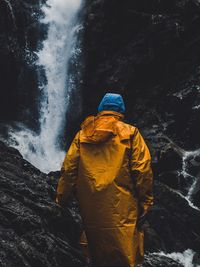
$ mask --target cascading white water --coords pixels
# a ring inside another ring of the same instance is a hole
[[[170,258],[176,261],[181,264],[185,267],[196,267],[200,267],[200,265],[196,265],[194,266],[193,261],[193,259],[195,252],[190,249],[185,250],[183,253],[177,252],[169,253],[167,254],[163,252],[153,253],[152,254],[159,256],[165,256]]]
[[[185,198],[188,202],[190,206],[194,208],[199,210],[199,208],[194,205],[193,206],[192,200],[192,196],[196,186],[197,182],[199,178],[199,177],[194,176],[189,173],[188,172],[188,161],[190,158],[194,158],[195,156],[199,156],[200,154],[200,149],[196,149],[198,150],[190,151],[184,151],[183,156],[182,163],[183,161],[182,168],[182,174],[184,178],[185,178],[189,177],[192,183],[188,190],[187,195],[186,194]]]
[[[80,27],[80,23],[78,20],[78,13],[81,7],[82,0],[47,0],[46,4],[42,7],[44,13],[44,17],[41,22],[48,25],[48,31],[47,38],[43,43],[43,47],[38,53],[38,65],[43,67],[46,75],[46,83],[39,86],[41,98],[39,106],[40,110],[40,132],[38,134],[22,126],[19,131],[10,130],[10,144],[17,148],[27,160],[44,172],[54,171],[59,169],[63,160],[65,152],[60,149],[59,144],[59,138],[62,133],[65,126],[65,120],[66,112],[69,102],[71,89],[70,84],[71,84],[69,70],[70,59],[74,56],[75,53],[80,52],[79,48],[76,47],[77,38]]]
[[[191,184],[187,190],[187,192],[188,193],[184,194],[178,190],[169,187],[169,190],[179,195],[179,196],[187,201],[189,206],[193,208],[193,209],[200,210],[198,207],[193,204],[192,199],[193,192],[195,191],[196,185],[199,178],[192,175],[188,172],[188,160],[192,157],[194,157],[200,155],[200,149],[196,149],[198,150],[190,151],[186,151],[182,150],[182,169],[181,173],[184,179],[188,179],[189,178],[191,182]]]

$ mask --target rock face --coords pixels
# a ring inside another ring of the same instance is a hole
[[[189,248],[193,249],[195,251],[200,252],[200,231],[197,225],[197,222],[200,222],[200,211],[193,208],[189,206],[187,200],[183,197],[176,191],[165,185],[161,183],[156,181],[154,189],[155,191],[155,203],[154,207],[150,213],[148,218],[148,222],[145,227],[146,231],[146,249],[149,251],[157,251],[161,250],[166,252],[183,251]]]
[[[57,181],[59,175],[52,173],[46,176],[23,159],[18,151],[12,148],[9,148],[0,142],[0,234],[1,238],[0,245],[1,250],[0,255],[0,262],[1,266],[67,266],[85,266],[83,256],[77,246],[81,230],[81,221],[75,206],[71,204],[69,208],[63,209],[54,203],[55,195],[55,188]],[[192,213],[193,222],[189,220],[192,211],[188,207],[179,197],[170,192],[168,188],[158,185],[160,194],[167,194],[164,202],[168,203],[163,207],[160,200],[158,208],[150,214],[149,222],[156,228],[151,228],[147,226],[147,246],[147,251],[154,251],[163,248],[163,250],[168,248],[181,247],[176,243],[189,241],[188,245],[193,248],[198,247],[200,242],[198,239],[196,243],[191,244],[194,239],[199,232],[198,225],[200,218],[196,215]],[[146,258],[144,266],[158,266],[162,262],[167,266],[179,266],[179,264],[166,257],[157,258],[153,255],[149,254]],[[173,236],[175,230],[173,224],[175,219],[177,227],[187,227],[191,225],[192,229],[184,237],[180,237],[179,234]],[[170,212],[178,210],[182,204],[189,211],[185,213],[185,218],[179,221],[178,216],[181,217],[178,213],[175,215]],[[180,202],[176,209],[172,208],[174,201],[171,203],[168,198],[170,194]],[[166,230],[167,232],[158,231],[157,226],[165,227],[168,223]],[[166,244],[166,234],[172,237]]]
[[[199,70],[200,56],[200,6],[198,1],[192,0],[157,1],[153,0],[115,1],[100,1],[88,0],[85,28],[85,53],[86,63],[84,95],[85,109],[85,115],[96,111],[96,107],[103,94],[108,91],[119,92],[123,94],[127,104],[127,121],[137,124],[142,129],[156,127],[170,137],[176,140],[177,144],[187,149],[198,148],[200,144],[199,138],[200,130],[197,126],[200,114]]]
[[[71,209],[63,209],[54,203],[55,195],[55,189],[56,179],[51,175],[47,176],[32,166],[26,161],[22,157],[17,150],[7,147],[2,143],[0,143],[0,265],[5,267],[10,266],[33,266],[56,266],[58,267],[63,266],[77,267],[85,266],[80,250],[77,246],[78,240],[80,233],[80,218],[76,212]]]
[[[142,266],[145,267],[164,266],[167,267],[169,266],[170,267],[182,267],[183,265],[174,260],[169,258],[165,256],[159,256],[150,254],[146,256],[144,263]]]
[[[42,15],[41,10],[41,6],[46,0],[29,1],[31,0],[2,0],[0,3],[0,59],[1,57],[0,66],[0,82],[1,86],[0,97],[0,122],[8,123],[9,122],[18,120],[35,126],[37,125],[37,94],[36,94],[38,86],[37,75],[37,71],[34,63],[37,59],[36,52],[45,34],[45,28],[40,24],[39,19]],[[22,109],[25,112],[22,114]]]
[[[8,147],[0,142],[0,235],[1,239],[0,244],[0,265],[5,267],[10,266],[29,266],[33,267],[38,266],[68,266],[72,267],[85,266],[84,259],[79,247],[78,242],[81,231],[81,219],[76,205],[72,202],[68,208],[64,209],[55,204],[55,189],[60,172],[46,175],[41,172],[26,161],[25,161],[17,150]],[[172,259],[167,256],[159,256],[150,252],[158,251],[171,252],[184,250],[189,247],[198,253],[200,246],[200,232],[199,228],[200,218],[200,213],[188,206],[187,201],[167,186],[157,181],[155,187],[155,205],[149,215],[144,227],[146,233],[145,237],[146,253],[147,253],[143,267],[170,266],[182,266],[181,264]]]
[[[191,248],[198,253],[200,252],[200,233],[197,227],[200,217],[199,205],[200,201],[199,179],[200,167],[199,163],[200,133],[199,121],[200,117],[200,91],[199,87],[200,81],[200,5],[198,0],[181,0],[165,1],[145,0],[123,1],[87,0],[86,5],[85,36],[84,42],[85,56],[85,75],[83,91],[84,111],[85,115],[96,112],[96,107],[106,91],[121,93],[125,97],[127,111],[126,115],[127,121],[139,127],[146,139],[152,154],[155,179],[155,204],[150,214],[146,226],[146,251],[153,251],[162,250],[166,252],[181,251]],[[188,201],[192,201],[196,208]]]

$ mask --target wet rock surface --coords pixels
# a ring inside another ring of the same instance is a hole
[[[45,175],[22,158],[18,151],[1,143],[0,144],[0,233],[1,238],[0,245],[1,249],[0,256],[0,260],[1,266],[39,266],[78,266],[85,266],[82,254],[78,246],[78,242],[81,230],[81,219],[78,210],[74,204],[70,204],[69,208],[63,209],[54,203],[55,195],[55,189],[60,172]],[[155,181],[155,204],[150,212],[144,225],[145,235],[145,249],[147,254],[143,266],[183,266],[166,256],[159,256],[150,253],[162,251],[166,253],[170,253],[176,251],[182,252],[189,248],[199,253],[200,243],[200,212],[189,206],[187,201],[175,191],[163,183]]]
[[[200,6],[198,1],[163,1],[105,1],[88,1],[85,31],[86,68],[83,91],[84,109],[85,114],[96,113],[96,107],[104,93],[109,91],[121,93],[125,98],[127,111],[126,116],[128,122],[138,126],[147,141],[152,154],[155,179],[155,205],[150,213],[146,226],[146,251],[153,251],[162,250],[166,252],[181,251],[190,248],[199,253],[200,243],[200,233],[197,227],[199,220],[199,173],[200,169],[198,160],[199,154],[194,152],[200,148],[199,138],[200,94],[199,88],[200,78],[199,74],[200,58]],[[197,207],[196,209],[187,201],[192,201]],[[186,151],[192,152],[187,155]]]
[[[45,36],[45,32],[46,30],[39,20],[42,16],[41,6],[46,0],[29,1],[31,0],[2,0],[0,3],[0,80],[1,87],[0,96],[0,122],[7,123],[18,120],[31,125],[32,127],[37,125],[37,94],[38,82],[37,73],[39,70],[35,65],[37,58],[36,52],[41,44],[41,42]]]
[[[152,267],[157,266],[163,267],[161,266],[169,267],[167,266],[172,267],[182,267],[183,265],[174,260],[169,258],[170,257],[164,256],[160,256],[151,254],[147,254],[149,255],[146,255],[144,263],[142,266],[143,267]]]
[[[18,151],[12,148],[8,148],[2,143],[0,143],[0,214],[0,229],[1,243],[0,262],[2,266],[67,266],[84,266],[84,262],[77,244],[81,229],[80,218],[73,206],[69,209],[63,210],[54,203],[55,193],[55,186],[60,173],[52,173],[45,175],[35,168],[22,158]],[[200,221],[199,215],[189,208],[186,202],[175,193],[170,191],[169,188],[160,183],[155,186],[156,193],[156,201],[160,204],[156,204],[154,208],[149,215],[148,222],[145,226],[146,236],[146,251],[171,251],[189,246],[195,249],[199,247],[200,240],[196,239],[199,232],[198,226]],[[157,266],[183,266],[168,257],[149,254],[145,258],[144,267]],[[180,227],[184,227],[181,231],[185,232],[184,236],[180,235]],[[181,210],[185,210],[183,219]],[[191,241],[195,239],[197,244]],[[190,231],[186,230],[190,227]]]
[[[80,218],[77,212],[72,209],[63,209],[54,203],[55,195],[55,185],[57,181],[55,176],[43,174],[23,159],[18,151],[12,148],[8,148],[4,144],[0,142],[0,266],[21,266],[19,267],[28,266],[64,266],[77,267],[85,266],[80,250],[77,246],[81,228]]]
[[[155,189],[155,204],[148,216],[148,221],[145,226],[146,236],[146,249],[151,252],[156,251],[162,250],[166,252],[183,251],[189,248],[193,249],[195,251],[200,252],[200,231],[197,222],[200,222],[200,211],[189,206],[187,200],[176,191],[165,185],[161,183],[156,181],[154,191]]]
[[[183,251],[190,248],[200,254],[200,233],[197,226],[200,222],[199,199],[199,178],[200,168],[199,164],[200,130],[198,126],[200,117],[200,92],[199,88],[200,80],[200,8],[199,1],[188,0],[162,1],[143,1],[139,0],[131,1],[92,1],[88,0],[85,26],[85,58],[86,62],[83,92],[84,110],[85,115],[97,112],[96,107],[105,92],[118,92],[124,96],[126,103],[126,118],[128,122],[137,126],[145,137],[152,154],[155,183],[155,204],[145,225],[146,237],[146,250],[151,252],[161,250],[165,252]],[[159,262],[153,264],[156,266],[167,266],[167,263]]]
[[[127,104],[127,120],[137,125],[141,129],[147,128],[151,130],[156,126],[169,137],[173,139],[181,148],[190,149],[198,148],[200,144],[199,139],[200,134],[198,124],[200,113],[199,71],[200,55],[200,6],[198,1],[189,0],[161,1],[142,1],[138,0],[132,1],[88,1],[87,12],[85,27],[85,41],[86,65],[84,93],[85,115],[96,111],[96,107],[104,93],[108,91],[119,92],[124,96]]]
[[[195,188],[192,195],[192,201],[194,204],[195,205],[199,207],[200,207],[200,179],[198,176],[198,179],[195,184]]]

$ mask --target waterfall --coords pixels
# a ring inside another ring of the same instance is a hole
[[[158,256],[165,256],[170,258],[176,261],[181,264],[183,265],[181,266],[188,267],[194,267],[193,260],[193,259],[195,252],[193,250],[189,249],[186,250],[182,253],[178,252],[168,253],[168,254],[163,252],[159,252],[151,253]],[[196,267],[200,267],[199,265],[195,265]]]
[[[192,198],[197,185],[198,179],[200,179],[199,175],[200,175],[199,173],[195,175],[190,173],[189,166],[189,164],[190,166],[192,161],[194,168],[195,164],[198,168],[200,165],[199,159],[200,155],[200,149],[196,149],[198,150],[190,151],[184,151],[183,155],[182,174],[184,178],[185,179],[189,178],[191,182],[189,188],[188,186],[188,191],[186,196],[185,197],[188,201],[192,207],[198,209],[195,205],[192,204]],[[196,157],[199,160],[197,161],[196,162]]]
[[[60,136],[62,136],[64,128],[66,124],[65,120],[67,108],[69,106],[70,96],[72,89],[72,73],[70,73],[69,67],[72,60],[81,49],[77,46],[78,34],[81,27],[78,17],[79,11],[83,0],[47,0],[42,9],[44,16],[40,22],[48,25],[47,37],[42,46],[41,50],[37,52],[38,58],[37,65],[45,71],[46,81],[40,81],[38,87],[40,99],[39,108],[40,117],[39,120],[40,127],[39,134],[23,126],[17,125],[20,129],[17,131],[13,129],[9,131],[10,139],[10,144],[18,149],[24,157],[35,166],[44,172],[59,170],[64,157],[65,153],[60,147]]]

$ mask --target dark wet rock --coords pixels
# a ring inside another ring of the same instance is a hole
[[[163,150],[160,150],[160,156],[157,163],[157,168],[159,172],[172,172],[177,170],[182,169],[183,161],[183,155],[181,149],[174,144],[172,143],[171,143],[166,146],[165,146]]]
[[[182,179],[184,182],[184,177],[177,171],[170,171],[172,172],[168,171],[170,172],[165,172],[161,173],[158,177],[158,181],[159,180],[169,186],[174,189],[181,190],[181,183]],[[188,186],[188,184],[185,185]]]
[[[189,0],[159,1],[143,1],[139,0],[122,2],[118,0],[104,1],[94,1],[88,0],[85,26],[85,43],[84,47],[86,63],[83,93],[84,113],[89,114],[96,111],[96,107],[103,94],[108,91],[118,92],[123,95],[127,104],[127,120],[142,129],[147,128],[151,130],[154,125],[158,125],[161,130],[180,146],[187,149],[198,148],[200,144],[200,130],[197,126],[200,118],[200,94],[199,90],[200,74],[199,70],[200,58],[200,7],[198,1]]]
[[[195,185],[195,186],[193,190],[191,199],[194,204],[195,205],[200,208],[200,178],[198,177],[196,182]]]
[[[166,256],[162,256],[154,254],[149,254],[147,255],[146,255],[144,263],[141,267],[165,267],[182,267],[183,265],[172,259]]]
[[[155,188],[154,186],[155,196],[155,204],[148,216],[148,223],[144,224],[146,235],[146,247],[147,251],[159,251],[160,249],[166,252],[183,251],[189,248],[193,249],[194,251],[199,252],[200,246],[200,230],[198,226],[200,222],[200,211],[194,208],[189,205],[187,200],[177,191],[172,189],[166,185],[159,182],[155,182]]]
[[[195,253],[193,259],[193,264],[196,266],[200,265],[200,253]]]
[[[200,173],[197,160],[188,163],[188,174],[182,173],[184,150],[191,150],[200,148],[200,130],[198,126],[200,118],[200,94],[199,90],[200,76],[199,66],[200,62],[200,7],[197,1],[129,1],[125,3],[120,1],[105,1],[88,1],[88,15],[86,19],[85,45],[86,61],[85,85],[83,93],[84,110],[85,114],[96,112],[96,108],[103,94],[108,91],[121,93],[124,97],[127,104],[127,121],[136,125],[144,135],[152,154],[155,179],[161,181],[155,184],[156,199],[154,208],[149,216],[149,226],[147,230],[146,241],[147,250],[154,251],[160,248],[165,251],[182,251],[190,247],[198,251],[200,246],[199,241],[199,231],[195,226],[199,218],[199,211],[192,208],[184,197],[194,181],[192,175]]]
[[[29,1],[31,0],[2,0],[0,3],[0,59],[1,57],[0,66],[0,82],[1,86],[0,97],[0,122],[23,121],[30,125],[35,126],[37,123],[37,89],[38,85],[37,70],[35,63],[37,57],[36,52],[45,34],[44,26],[40,24],[39,19],[42,15],[41,6],[46,0]]]
[[[3,266],[57,266],[68,266],[72,267],[84,266],[83,258],[77,245],[81,229],[81,221],[77,211],[68,208],[64,209],[55,204],[55,182],[58,179],[51,175],[45,175],[22,158],[18,151],[12,148],[8,148],[2,143],[0,143],[0,265]]]
[[[187,171],[192,175],[196,177],[196,176],[199,177],[200,177],[200,155],[198,154],[195,155],[195,154],[187,158]]]
[[[78,246],[78,242],[81,230],[81,221],[76,202],[72,201],[67,209],[63,209],[54,203],[55,189],[60,172],[52,172],[47,175],[44,174],[23,159],[18,151],[5,145],[0,143],[0,233],[1,237],[0,246],[1,247],[0,260],[2,266],[44,266],[84,266],[84,262],[83,257]],[[160,182],[155,182],[155,204],[148,216],[147,221],[144,226],[145,234],[145,248],[146,252],[153,252],[162,250],[167,253],[177,251],[183,251],[190,248],[199,253],[200,243],[200,232],[199,228],[200,218],[200,212],[189,206],[187,201],[176,192],[166,185]],[[178,266],[180,265],[168,257],[149,254],[145,257],[145,262],[143,266]]]
[[[158,174],[158,176],[156,176],[156,179],[160,181],[173,189],[177,190],[182,193],[186,196],[193,185],[196,179],[196,178],[192,176],[188,173],[183,173],[183,169],[179,169],[175,171],[165,171]]]
[[[184,194],[184,195],[188,195],[189,192],[191,188],[196,180],[196,178],[187,173],[183,175],[183,173],[179,173],[179,182],[180,182],[178,190]]]
[[[29,163],[25,161],[17,150],[8,147],[0,142],[0,234],[1,238],[0,245],[1,250],[0,255],[0,260],[1,266],[69,266],[84,266],[84,261],[78,245],[81,229],[81,221],[77,205],[73,200],[65,210],[54,203],[55,195],[55,189],[60,172],[52,172],[47,175],[43,174]],[[200,243],[200,212],[189,206],[187,201],[165,184],[159,182],[155,182],[155,204],[148,216],[147,221],[144,226],[145,234],[145,249],[147,253],[161,250],[165,252],[183,251],[190,248],[199,253]],[[145,258],[145,262],[143,266],[178,266],[180,265],[168,257],[162,256],[157,256],[153,254],[148,254]]]

